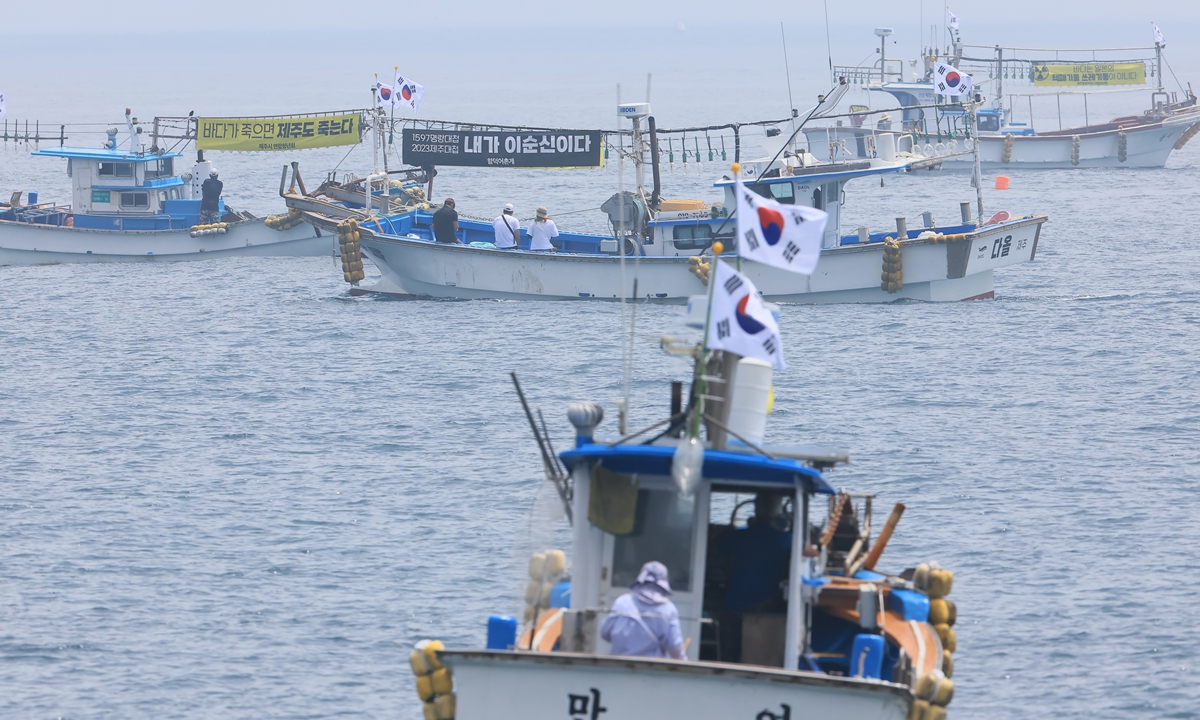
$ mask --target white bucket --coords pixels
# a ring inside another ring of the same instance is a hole
[[[728,419],[728,427],[735,433],[753,444],[760,445],[764,437],[768,403],[773,374],[773,365],[754,358],[742,358],[738,364],[730,394],[730,403]],[[740,443],[737,438],[730,436],[729,443]]]

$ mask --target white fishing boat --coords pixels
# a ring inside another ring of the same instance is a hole
[[[226,208],[223,199],[219,204],[220,222],[200,225],[201,186],[214,167],[200,154],[189,171],[177,172],[181,154],[156,148],[144,149],[137,144],[140,130],[127,112],[128,147],[118,146],[116,128],[108,130],[108,140],[102,148],[61,147],[36,150],[34,156],[65,159],[73,199],[69,205],[40,201],[37,193],[14,192],[8,203],[0,203],[0,265],[30,265],[59,263],[199,260],[230,256],[324,256],[333,252],[333,239],[301,220],[296,212],[262,219]]]
[[[487,647],[446,648],[440,641],[423,640],[409,656],[427,720],[497,720],[713,718],[859,720],[944,719],[953,696],[957,609],[949,598],[954,575],[931,563],[889,573],[876,567],[906,508],[898,503],[879,532],[872,529],[872,496],[834,491],[824,473],[849,458],[844,452],[804,446],[763,445],[772,366],[759,360],[715,353],[664,337],[669,349],[696,357],[696,376],[687,406],[682,408],[682,386],[674,384],[670,417],[641,431],[602,438],[595,433],[605,414],[591,402],[573,403],[567,413],[576,431],[575,448],[557,455],[525,404],[547,470],[573,529],[570,555],[555,549],[532,556],[523,618],[499,613],[487,618]],[[622,598],[642,584],[646,568],[658,563],[663,570],[655,588],[668,592],[671,606],[657,614]],[[634,617],[651,642],[640,652],[615,655],[613,616]],[[678,616],[678,634],[669,646],[648,623]],[[685,428],[703,420],[707,439],[700,441]],[[699,444],[698,454],[681,451]]]
[[[964,45],[955,33],[953,44],[943,54],[948,64],[973,71],[977,90],[988,97],[989,107],[978,111],[978,127],[972,131],[968,112],[960,104],[934,94],[933,71],[939,51],[928,48],[923,52],[924,75],[905,80],[903,64],[891,64],[884,54],[871,68],[841,67],[835,69],[872,94],[887,96],[886,107],[901,106],[898,119],[858,105],[846,121],[805,128],[809,151],[821,158],[860,159],[875,157],[886,135],[888,144],[942,161],[944,168],[968,169],[973,162],[972,149],[978,141],[982,166],[992,170],[1010,167],[1045,169],[1164,166],[1169,156],[1200,132],[1200,107],[1190,86],[1180,93],[1166,91],[1162,82],[1163,48],[1074,50],[1014,48]],[[1147,67],[1152,68],[1158,84],[1151,93],[1149,109],[1096,124],[1089,121],[1088,95],[1124,91],[1116,86],[1145,84]],[[1058,129],[1034,129],[1033,104],[1034,98],[1057,98]],[[1062,127],[1062,99],[1082,99],[1085,123],[1080,126]],[[1138,50],[1153,52],[1153,57],[1126,61],[1118,59],[1101,62],[1096,58]],[[1044,91],[1011,91],[1017,82],[1050,87]],[[1015,119],[1025,111],[1020,100],[1027,100],[1029,110],[1024,122]],[[882,27],[875,32],[885,39],[892,31]],[[993,53],[993,57],[972,57],[979,50]]]
[[[662,200],[656,164],[654,191],[618,194],[603,205],[614,231],[612,235],[560,232],[557,252],[530,252],[527,230],[523,229],[518,250],[496,250],[492,223],[459,218],[461,245],[434,242],[428,209],[389,215],[368,215],[361,210],[281,189],[287,204],[321,229],[341,234],[345,275],[357,294],[372,292],[415,297],[479,299],[560,300],[637,298],[654,302],[683,303],[706,287],[705,266],[713,241],[720,240],[736,255],[735,222],[729,217],[735,181],[727,176],[714,184],[725,192],[724,201]],[[853,179],[905,172],[914,166],[908,159],[874,159],[845,163],[817,163],[811,154],[791,154],[742,163],[747,188],[782,203],[815,207],[829,214],[818,269],[807,277],[748,261],[742,267],[769,301],[808,303],[885,302],[901,299],[944,301],[994,298],[993,271],[1035,258],[1044,216],[1001,213],[981,220],[982,202],[973,216],[971,203],[960,203],[957,221],[938,224],[932,211],[921,213],[923,227],[909,229],[905,218],[898,219],[896,230],[842,232],[842,202],[844,186]],[[377,266],[383,281],[373,286],[359,287],[363,257]]]

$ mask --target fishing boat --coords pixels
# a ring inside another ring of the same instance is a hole
[[[953,694],[956,608],[950,599],[954,574],[930,562],[888,571],[879,562],[906,508],[898,502],[879,531],[871,524],[875,496],[834,490],[825,474],[850,458],[844,451],[803,445],[764,444],[772,366],[758,359],[711,351],[675,338],[663,338],[667,351],[693,355],[697,370],[685,408],[682,383],[673,383],[668,417],[640,431],[600,436],[603,408],[593,402],[572,403],[566,413],[575,430],[575,446],[557,455],[517,385],[546,468],[572,525],[571,556],[555,548],[531,557],[523,617],[498,613],[486,618],[486,646],[449,648],[434,639],[420,642],[409,657],[428,720],[495,720],[712,718],[862,720],[944,719]],[[613,655],[603,627],[612,615],[628,613],[619,603],[649,561],[662,563],[668,569],[670,598],[678,615],[683,647],[648,652],[651,656]],[[758,539],[778,543],[781,565],[752,561]],[[695,419],[706,427],[700,454],[681,452],[693,436],[685,427]],[[762,585],[766,599],[748,608],[735,601],[742,587]]]
[[[298,213],[259,218],[227,208],[222,199],[219,204],[220,222],[200,225],[201,187],[214,166],[200,153],[189,171],[177,172],[182,154],[157,148],[143,149],[137,143],[141,129],[126,111],[127,143],[118,144],[116,128],[109,128],[107,141],[102,148],[55,147],[33,151],[34,156],[64,159],[73,197],[69,205],[40,201],[39,193],[15,191],[7,203],[0,203],[0,265],[30,265],[59,263],[197,260],[233,256],[314,256],[331,254],[333,240],[300,219]]]
[[[886,59],[886,42],[881,43],[881,59],[871,67],[839,67],[834,69],[871,93],[885,95],[898,117],[859,105],[846,122],[804,128],[809,150],[818,156],[857,159],[875,157],[883,138],[902,149],[944,161],[944,168],[970,168],[974,143],[979,142],[982,166],[991,169],[1011,167],[1049,169],[1116,167],[1163,167],[1172,151],[1181,149],[1200,132],[1200,107],[1190,85],[1180,93],[1166,91],[1163,84],[1163,45],[1155,44],[1153,58],[1097,61],[1097,57],[1131,51],[1127,49],[1061,50],[964,45],[955,30],[953,42],[942,54],[948,64],[975,72],[977,92],[988,95],[988,106],[977,111],[977,127],[972,129],[969,114],[961,104],[934,94],[933,71],[940,51],[927,47],[923,52],[924,75],[905,80],[903,64]],[[1144,84],[1148,65],[1158,79],[1147,110],[1098,123],[1089,122],[1088,95],[1125,91],[1115,86]],[[1057,129],[1034,128],[1033,99],[1041,97],[1056,97],[1059,114]],[[1062,98],[1082,97],[1085,123],[1080,127],[1062,127]],[[1053,88],[1047,91],[1011,92],[1017,81]],[[1020,98],[1029,101],[1026,121],[1017,121]],[[887,27],[875,30],[883,40],[892,33]],[[994,54],[990,58],[971,55],[980,50]],[[1005,79],[1010,79],[1010,92],[1005,91]],[[1072,90],[1055,89],[1078,85]]]
[[[732,173],[714,183],[725,194],[722,202],[662,199],[655,152],[654,191],[618,193],[602,205],[613,231],[610,235],[559,232],[557,252],[530,251],[528,230],[521,230],[518,250],[496,250],[491,221],[459,218],[461,244],[438,243],[433,240],[431,207],[387,215],[365,212],[366,200],[354,207],[298,192],[281,180],[281,193],[288,205],[322,230],[339,235],[345,276],[353,294],[380,293],[404,297],[541,300],[622,299],[681,304],[704,290],[712,243],[719,240],[736,251]],[[820,163],[810,154],[790,153],[777,159],[767,158],[741,163],[741,174],[749,189],[781,203],[807,205],[829,213],[818,270],[807,277],[748,261],[743,269],[769,301],[798,303],[885,302],[902,299],[944,301],[994,298],[994,270],[1034,260],[1045,215],[982,214],[982,204],[960,203],[954,221],[938,222],[933,211],[921,212],[921,227],[908,228],[907,218],[898,218],[895,230],[842,229],[842,191],[851,180],[908,172],[915,164],[906,158]],[[362,287],[364,259],[376,265],[383,279],[375,285]]]

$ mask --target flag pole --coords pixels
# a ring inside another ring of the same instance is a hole
[[[393,99],[391,105],[391,116],[389,126],[389,135],[388,142],[389,146],[393,144],[394,140],[394,124],[395,94],[396,91],[394,78],[393,77]],[[398,73],[398,65],[394,67],[394,77],[396,73]]]
[[[705,322],[700,354],[695,369],[695,385],[697,389],[697,394],[694,415],[689,423],[688,436],[698,438],[700,420],[704,414],[704,397],[706,393],[706,387],[704,381],[704,369],[707,365],[708,343],[712,309],[717,271],[717,265],[724,249],[723,242],[715,241],[712,246],[713,258],[708,281],[708,293]],[[736,177],[740,170],[740,164],[734,162],[732,169]]]

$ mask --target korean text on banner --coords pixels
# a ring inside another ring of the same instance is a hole
[[[1074,64],[1034,63],[1033,68],[1033,84],[1039,87],[1145,85],[1146,79],[1145,63],[1140,62],[1130,63],[1086,63]]]
[[[973,84],[973,80],[971,76],[960,71],[956,68],[947,64],[938,62],[934,69],[934,94],[946,95],[955,97],[968,95]]]
[[[403,132],[403,159],[406,164],[417,166],[456,166],[538,168],[602,167],[603,132],[599,131],[577,130],[499,131],[432,130],[405,128]]]
[[[823,210],[799,205],[784,205],[754,193],[744,186],[739,175],[735,187],[737,202],[737,251],[741,257],[775,267],[807,275],[815,271],[828,216]]]
[[[716,267],[711,282],[715,283],[712,290],[712,302],[707,343],[709,348],[727,350],[742,356],[755,358],[771,363],[778,371],[786,368],[782,352],[782,345],[777,324],[753,283],[745,276],[726,263],[716,259],[714,263]]]
[[[284,151],[356,144],[360,142],[361,118],[358,113],[302,117],[226,118],[197,118],[197,150],[256,151]]]

